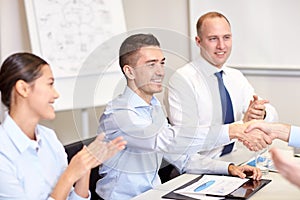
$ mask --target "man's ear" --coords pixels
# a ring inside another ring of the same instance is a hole
[[[196,36],[195,39],[196,44],[199,48],[200,47],[201,39],[199,36]]]
[[[133,68],[128,65],[124,65],[123,68],[123,70],[127,78],[132,80],[133,78],[134,80],[135,76]]]
[[[30,89],[30,85],[28,83],[23,80],[18,80],[15,85],[15,89],[17,93],[23,97],[28,97],[28,96]]]

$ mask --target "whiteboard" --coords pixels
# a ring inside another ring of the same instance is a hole
[[[50,65],[56,80],[55,85],[60,95],[54,106],[57,111],[62,110],[82,108],[104,105],[115,96],[114,86],[116,87],[123,77],[116,61],[118,57],[118,51],[121,39],[118,39],[118,35],[126,31],[126,27],[123,9],[122,0],[25,0],[25,6],[32,52],[46,60]],[[108,85],[111,89],[107,89]]]
[[[300,4],[300,0],[253,0],[249,1],[233,0],[220,1],[214,0],[189,0],[190,20],[190,29],[191,37],[194,38],[196,34],[196,22],[200,16],[209,11],[217,11],[225,15],[230,20],[233,37],[233,46],[232,53],[228,61],[229,65],[236,67],[247,68],[282,69],[300,69],[299,49],[300,45],[300,28],[299,24],[300,18],[300,11],[299,13]],[[191,51],[193,59],[199,55],[199,50],[194,44]]]
[[[55,77],[59,78],[77,75],[81,67],[83,62],[92,51],[104,42],[115,35],[126,31],[122,2],[121,0],[38,0],[25,1],[30,35],[30,39],[33,53],[39,54],[51,64]],[[91,69],[87,74],[93,74],[95,69]]]

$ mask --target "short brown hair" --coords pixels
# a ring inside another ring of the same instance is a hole
[[[136,55],[137,51],[143,47],[152,46],[156,46],[160,47],[160,44],[158,40],[154,35],[150,34],[134,34],[136,35],[132,35],[125,39],[121,45],[119,52],[119,64],[123,73],[123,69],[124,65],[133,65],[137,63],[138,58]]]
[[[201,31],[203,30],[201,30],[203,23],[206,19],[213,18],[218,18],[216,17],[223,18],[228,22],[228,23],[230,27],[230,23],[229,21],[223,14],[216,12],[209,12],[205,14],[200,17],[197,22],[196,26],[197,34],[200,38],[201,34]]]

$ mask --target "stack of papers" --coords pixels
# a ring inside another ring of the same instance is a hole
[[[225,196],[231,193],[237,189],[242,185],[250,179],[243,179],[236,177],[227,176],[211,175],[204,175],[201,179],[194,183],[182,189],[181,189],[174,191],[176,193],[194,198],[199,199],[223,199],[219,197]]]

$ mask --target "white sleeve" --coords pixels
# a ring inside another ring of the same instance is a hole
[[[270,104],[266,104],[266,116],[264,120],[268,122],[278,122],[279,120],[278,114],[275,108],[276,107],[274,107]]]
[[[221,161],[210,158],[204,155],[199,154],[197,153],[198,154],[186,155],[164,155],[164,157],[168,162],[173,164],[179,171],[181,174],[184,173],[201,174],[205,173],[212,174],[223,174],[227,175],[228,173],[228,166],[233,163],[229,162]]]

